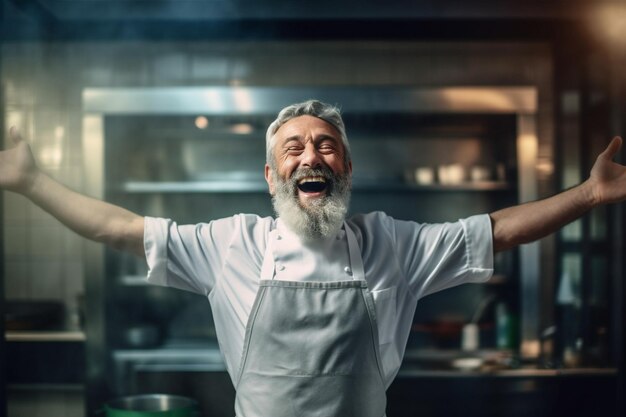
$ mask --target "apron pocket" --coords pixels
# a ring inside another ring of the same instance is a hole
[[[374,301],[376,312],[376,317],[379,339],[379,345],[383,345],[392,342],[396,327],[396,287],[391,287],[381,290],[371,291]]]
[[[385,388],[377,376],[352,375],[314,376],[275,375],[266,373],[252,373],[244,375],[242,379],[240,388],[237,392],[235,408],[236,416],[287,417],[380,417],[384,415],[386,406]]]
[[[293,400],[298,417],[380,417],[384,415],[386,406],[385,388],[379,381],[378,377],[332,376],[318,376],[312,377],[304,376],[298,378],[298,394]]]

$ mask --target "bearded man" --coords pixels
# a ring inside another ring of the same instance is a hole
[[[81,235],[134,253],[148,261],[148,282],[193,291],[208,297],[213,313],[219,344],[237,394],[235,408],[237,417],[281,417],[304,416],[345,417],[384,417],[386,405],[386,390],[399,370],[418,300],[428,294],[464,283],[487,281],[492,273],[494,252],[538,239],[554,231],[598,205],[626,199],[626,168],[611,161],[621,146],[621,138],[615,138],[597,160],[588,179],[580,185],[550,198],[445,224],[422,224],[394,219],[381,212],[358,214],[346,220],[350,196],[352,166],[350,148],[341,117],[337,108],[314,100],[285,107],[268,129],[265,176],[278,218],[241,214],[196,225],[179,225],[168,219],[142,217],[121,208],[77,194],[38,171],[28,145],[12,130],[15,147],[0,153],[0,187],[23,194]]]

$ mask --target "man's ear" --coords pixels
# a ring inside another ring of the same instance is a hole
[[[272,177],[272,171],[269,165],[265,163],[265,168],[264,173],[266,182],[268,183],[269,191],[270,195],[274,196],[275,192],[274,181]]]

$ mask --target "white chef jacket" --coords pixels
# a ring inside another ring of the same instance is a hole
[[[213,313],[219,345],[229,374],[233,379],[239,368],[243,347],[246,326],[258,288],[262,264],[271,230],[276,229],[271,247],[275,265],[275,279],[295,281],[351,280],[351,269],[346,236],[343,228],[335,237],[324,242],[307,244],[287,228],[280,219],[247,214],[239,214],[231,217],[193,225],[180,225],[168,219],[145,217],[144,243],[149,270],[147,280],[152,283],[192,291],[207,296]],[[454,223],[428,224],[397,220],[381,212],[354,215],[344,224],[355,233],[364,265],[365,279],[374,299],[377,319],[382,366],[388,388],[398,372],[410,331],[417,302],[423,296],[464,283],[487,281],[493,272],[493,251],[491,222],[488,215],[473,216]]]

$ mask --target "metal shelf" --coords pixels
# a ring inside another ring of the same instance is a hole
[[[56,331],[52,330],[50,331],[7,331],[5,334],[5,340],[9,342],[82,342],[86,340],[85,332],[77,330],[76,331],[66,330]]]
[[[122,285],[129,286],[146,286],[150,285],[147,280],[146,275],[124,275],[120,277],[120,282]]]
[[[129,181],[122,184],[120,191],[128,193],[230,193],[265,192],[268,190],[267,183],[263,181],[181,181],[161,182],[139,181]]]
[[[266,181],[245,180],[247,181],[172,181],[168,182],[132,181],[125,182],[119,187],[114,189],[120,192],[134,194],[167,193],[265,193],[269,191]],[[363,192],[422,192],[427,191],[450,192],[466,191],[473,192],[503,191],[512,189],[511,184],[503,181],[492,181],[470,182],[455,184],[435,184],[423,185],[390,181],[357,181],[353,185],[353,190]]]

